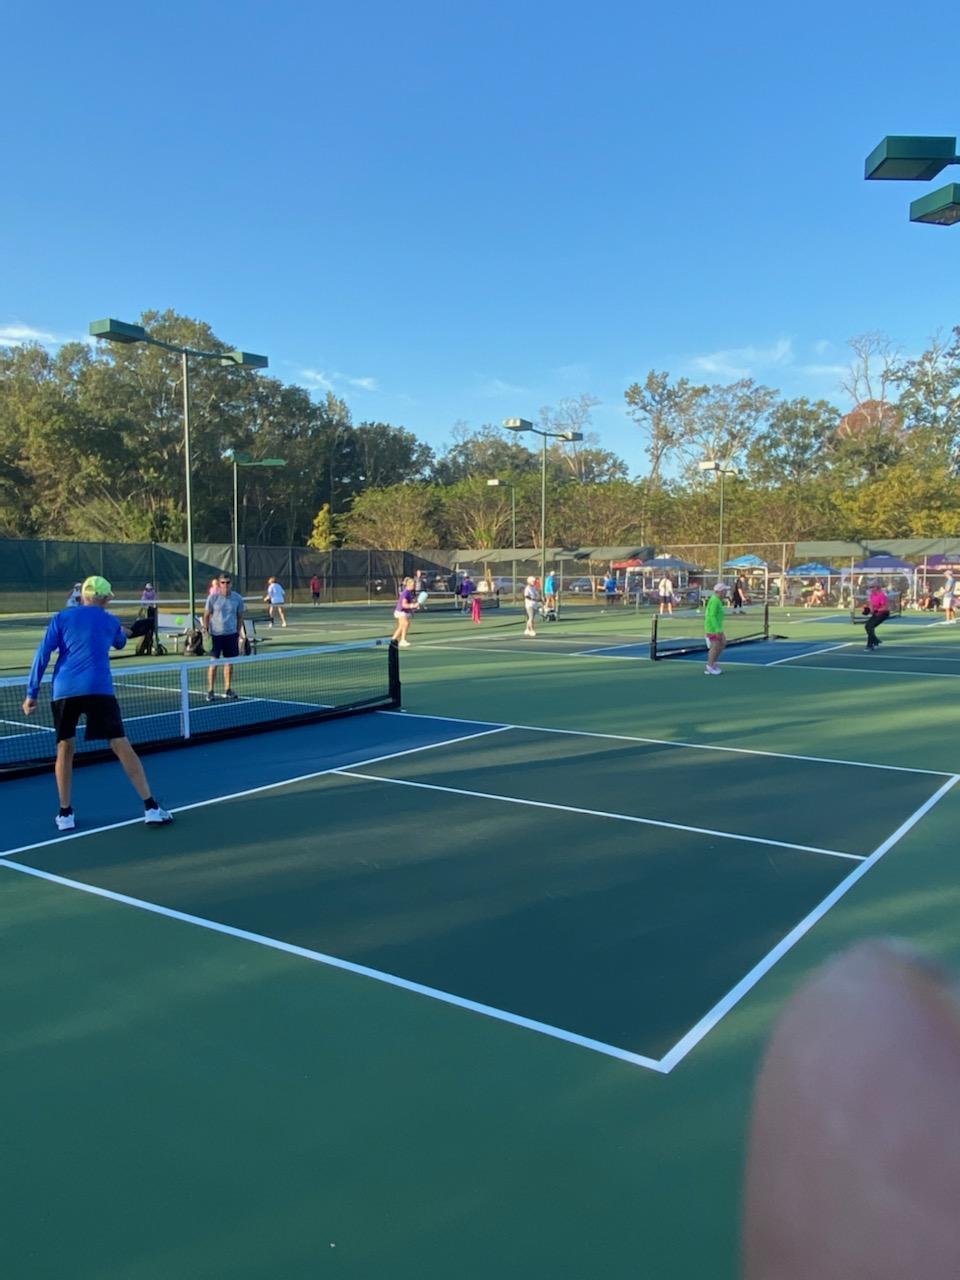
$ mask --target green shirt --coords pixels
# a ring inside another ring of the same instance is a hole
[[[713,592],[709,598],[706,605],[704,619],[705,634],[718,634],[723,632],[725,612],[724,603],[721,597]]]

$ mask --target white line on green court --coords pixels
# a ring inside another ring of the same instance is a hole
[[[805,934],[935,805],[960,779],[960,775],[952,775],[934,794],[853,870],[765,956],[679,1041],[661,1058],[660,1065],[665,1072],[670,1072]]]
[[[820,654],[850,647],[856,642],[850,641],[820,648],[812,652],[807,652],[800,654],[796,654],[763,664],[758,664],[768,667],[775,667],[796,661],[802,658],[813,657],[819,656]]]
[[[710,836],[718,838],[824,855],[857,861],[862,861],[865,856],[852,853],[759,837],[617,813],[491,793],[358,772],[356,767],[340,768],[331,771],[341,776],[501,802],[505,803],[601,818]]]
[[[580,1046],[661,1073],[665,1071],[657,1060],[522,1016],[334,956],[197,916],[96,886],[64,877],[0,857],[0,865],[13,871],[180,922],[305,959],[373,980]]]
[[[254,795],[336,773],[338,766],[332,766],[327,768],[232,793],[212,797],[183,806],[171,807],[170,812],[177,814]],[[5,858],[62,843],[142,823],[142,816],[88,829],[84,829],[1,852],[0,858]],[[361,767],[494,734],[505,731],[509,726],[494,725],[473,733],[435,743],[430,743],[396,752],[380,755],[357,763]]]
[[[956,776],[945,770],[934,770],[870,762],[855,761],[777,752],[747,748],[695,743],[676,740],[667,740],[629,735],[605,733],[566,728],[497,723],[496,727],[503,729],[516,729],[534,733],[544,733],[674,747],[694,750],[721,752],[760,757],[900,772],[921,774],[937,777],[951,777]],[[459,718],[408,712],[404,715],[416,718],[437,720],[447,723],[463,723]],[[471,720],[473,724],[489,724],[493,726],[494,722]],[[383,711],[376,714],[393,715],[398,713],[391,711]]]

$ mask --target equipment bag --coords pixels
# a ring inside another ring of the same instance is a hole
[[[188,656],[202,656],[204,653],[203,632],[194,628],[185,632],[184,645],[184,653]]]

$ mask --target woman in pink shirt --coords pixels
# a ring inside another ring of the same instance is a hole
[[[865,629],[867,638],[866,649],[870,651],[878,647],[881,643],[876,636],[876,628],[890,616],[889,600],[885,592],[879,584],[873,584],[870,590],[868,598],[869,615],[865,622]]]

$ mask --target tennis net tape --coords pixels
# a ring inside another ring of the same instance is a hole
[[[139,749],[159,749],[295,725],[355,712],[394,709],[400,706],[399,662],[396,647],[383,639],[215,661],[203,658],[113,671],[113,683],[129,741]],[[0,778],[51,766],[56,750],[49,675],[42,684],[36,709],[28,718],[22,711],[28,678],[21,676],[0,680]],[[82,720],[76,736],[77,758],[98,758],[110,753],[104,740],[86,741]],[[209,666],[217,667],[214,699],[206,696]],[[224,698],[224,670],[231,667],[233,699]]]
[[[709,644],[704,633],[703,612],[655,615],[652,622],[650,656],[654,660],[707,651]],[[724,633],[727,646],[769,639],[769,606],[750,606],[741,613],[727,610],[724,622]]]

